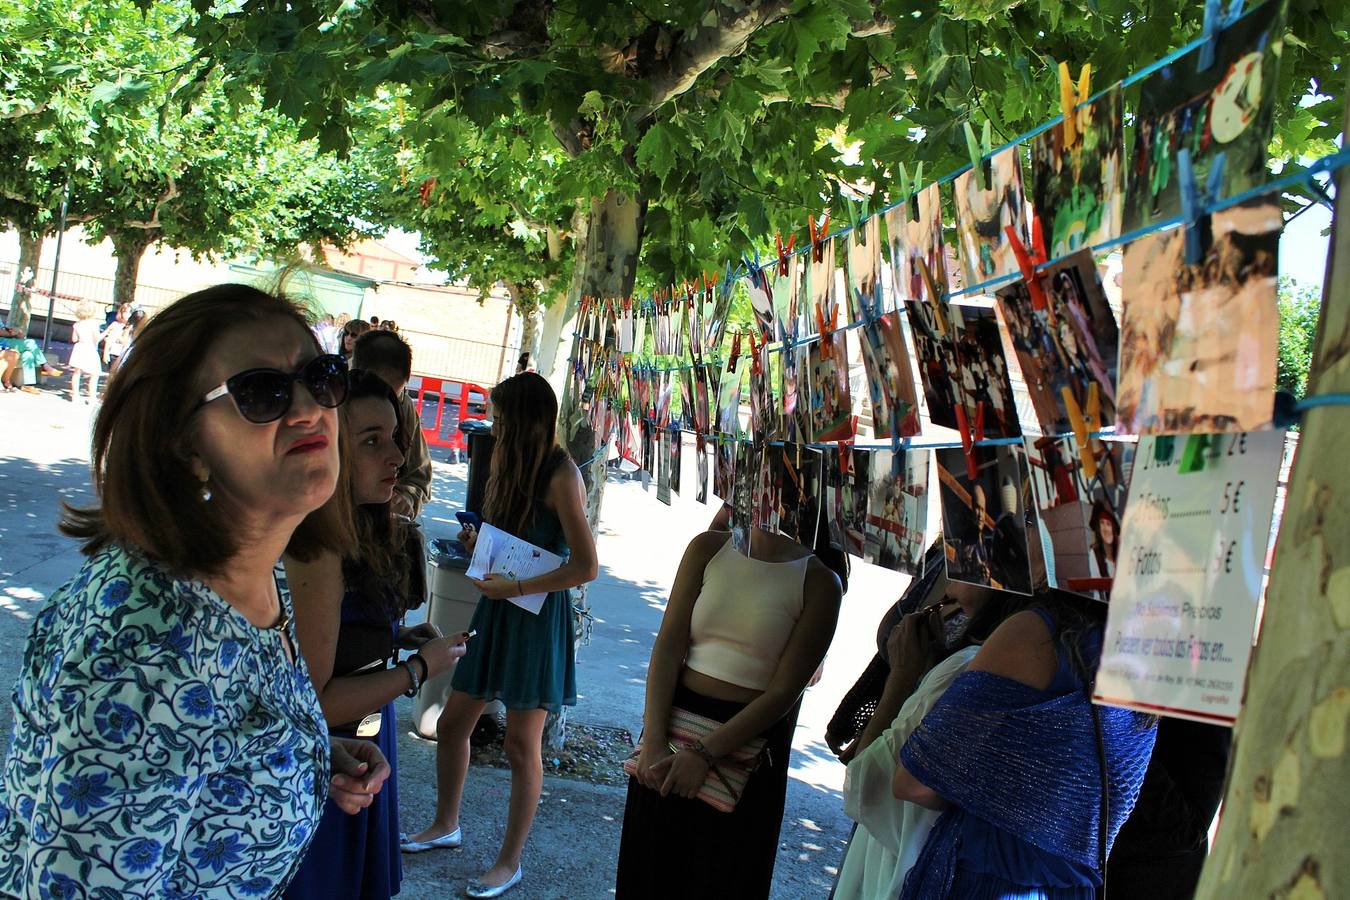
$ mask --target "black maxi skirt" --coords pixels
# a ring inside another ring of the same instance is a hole
[[[766,739],[767,757],[751,775],[739,803],[731,813],[719,812],[700,800],[661,795],[630,777],[619,854],[616,890],[618,900],[719,897],[752,900],[769,897],[784,809],[791,743],[801,701],[761,735]],[[743,709],[745,704],[709,698],[677,683],[673,705],[724,723]]]

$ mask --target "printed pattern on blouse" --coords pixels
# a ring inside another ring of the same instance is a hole
[[[274,896],[289,882],[316,828],[327,792],[329,765],[327,730],[303,660],[288,661],[279,631],[256,629],[204,583],[175,579],[159,567],[123,549],[107,548],[87,560],[74,580],[52,594],[36,618],[13,695],[14,735],[6,760],[0,810],[0,895],[47,898],[119,898],[128,896],[242,898]],[[291,611],[289,594],[281,590],[283,609]]]

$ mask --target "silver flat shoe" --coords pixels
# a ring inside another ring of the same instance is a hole
[[[476,880],[471,880],[466,888],[465,895],[470,898],[493,898],[501,896],[519,885],[523,877],[523,869],[518,866],[517,870],[507,881],[500,885],[489,887]]]
[[[403,853],[413,854],[435,849],[448,849],[459,848],[462,844],[462,828],[457,828],[453,831],[440,837],[425,841],[414,841],[405,836],[401,836],[400,848]]]

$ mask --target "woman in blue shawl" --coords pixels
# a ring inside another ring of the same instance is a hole
[[[1112,840],[1135,804],[1157,731],[1150,716],[1090,704],[1090,681],[1100,654],[1105,606],[1061,592],[1049,591],[1036,608],[1013,615],[997,629],[902,747],[893,785],[895,797],[942,811],[904,885],[900,900],[1092,900],[1101,884],[1103,865]]]

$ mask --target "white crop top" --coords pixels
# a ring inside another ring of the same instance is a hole
[[[748,558],[735,550],[729,538],[705,566],[702,588],[694,604],[690,625],[690,641],[685,664],[689,669],[726,682],[761,691],[768,687],[793,629],[802,612],[804,579],[810,556],[788,562],[770,562]]]

